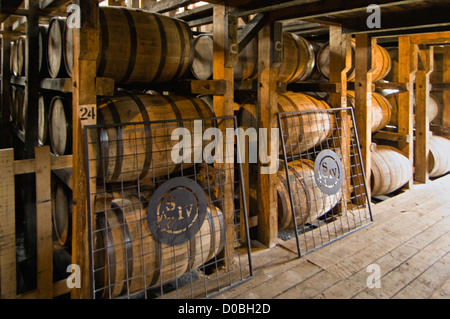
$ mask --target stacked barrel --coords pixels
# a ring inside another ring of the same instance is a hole
[[[429,99],[427,99],[426,110],[429,127],[430,131],[434,127],[438,127],[442,125],[442,118],[443,110],[447,107],[443,102],[442,90],[433,88],[433,83],[443,83],[443,59],[442,52],[437,51],[434,55],[434,63],[433,70],[429,76],[432,91],[430,91]],[[450,172],[449,155],[447,151],[449,144],[449,139],[432,133],[429,135],[428,146],[429,150],[428,159],[428,169],[429,177],[437,177]],[[386,91],[382,92],[390,103],[392,116],[388,124],[391,130],[396,131],[398,126],[399,100],[399,92]],[[398,75],[399,71],[399,51],[398,47],[388,47],[386,49],[392,61],[392,67],[388,74],[384,77],[384,81],[390,83],[398,83],[399,79]],[[413,124],[415,127],[415,120],[416,116],[415,111],[415,91],[413,97]]]
[[[161,181],[196,165],[198,159],[191,158],[190,163],[177,164],[172,161],[171,153],[178,141],[172,141],[170,134],[173,129],[183,126],[183,119],[210,119],[215,116],[207,99],[194,97],[189,92],[184,95],[161,94],[157,92],[144,93],[145,89],[151,89],[159,83],[174,83],[186,77],[190,71],[193,60],[193,35],[186,22],[163,15],[119,7],[107,7],[99,6],[100,27],[99,52],[97,60],[97,77],[114,79],[115,85],[115,96],[98,96],[96,114],[98,124],[106,127],[101,131],[90,155],[96,162],[99,186],[106,188],[94,197],[93,225],[95,249],[101,253],[95,254],[94,263],[96,287],[105,287],[98,295],[105,297],[115,297],[169,282],[214,260],[225,246],[225,224],[220,204],[214,196],[219,196],[209,174],[213,167],[207,173],[198,168],[198,181],[206,191],[207,204],[206,215],[195,234],[185,243],[174,245],[167,245],[159,241],[150,230],[147,220],[147,209],[151,198]],[[52,89],[40,89],[38,107],[38,144],[49,145],[54,156],[72,155],[72,94]],[[48,26],[41,26],[39,36],[39,75],[41,80],[46,79],[59,82],[71,79],[74,65],[74,34],[65,17],[53,17]],[[72,236],[72,190],[55,174],[52,179],[52,209],[55,267],[70,260]],[[23,87],[13,85],[12,118],[19,130],[24,130],[27,113]],[[25,47],[26,37],[21,37],[12,44],[12,73],[17,77],[24,76]],[[204,120],[202,124],[202,132],[216,126],[216,122]],[[149,189],[137,188],[138,181],[153,186]],[[148,123],[134,126],[127,130],[127,123]],[[158,124],[147,124],[152,120]]]

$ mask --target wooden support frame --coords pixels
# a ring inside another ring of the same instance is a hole
[[[417,70],[417,47],[411,40],[410,36],[402,36],[398,38],[399,46],[399,60],[398,81],[401,83],[407,83],[409,90],[406,92],[398,92],[398,133],[407,136],[413,136],[413,103],[414,93],[413,89],[414,85],[415,74]],[[414,165],[414,144],[410,141],[399,141],[398,146],[402,152],[409,160],[413,168]],[[411,188],[413,184],[413,178],[406,184],[406,188]]]
[[[72,298],[89,298],[91,295],[90,286],[91,288],[89,261],[88,229],[87,184],[90,184],[91,189],[95,189],[96,181],[87,181],[86,175],[84,125],[95,125],[97,121],[96,112],[97,105],[96,86],[97,55],[99,50],[99,36],[98,5],[97,1],[81,0],[78,3],[81,13],[81,28],[74,29],[74,63],[72,76],[73,86],[72,98],[73,116],[73,200],[72,263],[80,266],[81,276],[81,288],[73,288],[72,293]],[[85,108],[95,110],[89,119],[81,121],[81,114]],[[95,167],[90,167],[92,176],[96,176]]]
[[[336,84],[336,91],[330,92],[329,101],[331,107],[336,108],[347,107],[347,73],[351,65],[351,36],[343,34],[341,26],[332,25],[330,29],[329,41],[330,45],[330,67],[329,86]],[[350,168],[350,134],[349,115],[347,111],[340,111],[337,123],[341,131],[338,143],[342,153],[342,160],[345,167]],[[345,172],[347,181],[343,186],[343,199],[338,209],[343,213],[347,211],[347,203],[350,198],[351,189],[350,180],[351,173],[349,169]]]
[[[414,153],[415,172],[414,177],[415,181],[422,183],[427,183],[429,176],[428,177],[429,133],[429,122],[427,109],[430,101],[430,74],[433,70],[433,47],[431,46],[420,50],[420,54],[422,62],[422,65],[416,73],[415,98],[415,140]]]
[[[356,67],[355,74],[355,113],[356,123],[361,149],[361,154],[363,163],[365,170],[367,183],[370,185],[371,168],[371,152],[370,147],[372,143],[372,135],[371,130],[372,116],[371,112],[372,94],[371,88],[372,82],[372,58],[376,45],[376,40],[370,38],[368,34],[357,34],[356,37],[355,60]],[[368,189],[369,192],[368,196],[370,199],[370,190]]]
[[[443,91],[443,102],[447,107],[443,107],[442,120],[442,125],[446,127],[450,127],[450,88],[445,88]],[[445,46],[444,48],[443,63],[443,81],[446,83],[450,83],[450,46]],[[447,137],[450,137],[450,134],[447,134]]]
[[[213,108],[216,116],[233,116],[234,93],[233,89],[234,73],[232,66],[227,66],[227,56],[229,45],[228,7],[216,5],[213,11],[214,30],[213,39],[213,80],[218,81],[225,81],[225,90],[223,95],[213,95]],[[223,190],[224,194],[224,210],[229,212],[234,210],[233,207],[234,203],[231,194],[234,194],[234,177],[231,173],[234,169],[234,164],[230,163],[216,164],[217,165],[223,165],[223,168],[226,173]],[[232,258],[234,254],[233,240],[227,240],[227,245],[224,250],[224,262],[226,267],[232,262]],[[219,129],[225,131],[226,127],[233,127],[234,123],[227,121],[223,121],[219,125]],[[226,234],[227,238],[235,238],[236,234],[233,227],[227,227]],[[234,223],[234,216],[227,214],[225,217],[225,223],[229,225]]]
[[[35,159],[14,160],[14,152],[12,148],[0,150],[0,220],[0,248],[0,285],[1,299],[8,299],[51,298],[70,292],[65,280],[53,283],[53,250],[51,204],[51,171],[72,167],[72,155],[56,157],[50,155],[50,146],[35,147],[34,151],[36,155]],[[37,289],[17,296],[16,251],[15,212],[15,196],[14,175],[36,173],[36,206],[37,218],[36,229],[38,241],[37,280]]]
[[[278,75],[278,63],[273,63],[271,52],[275,46],[273,40],[275,35],[274,31],[276,27],[273,22],[263,27],[259,32],[258,37],[258,91],[257,89],[258,100],[256,108],[256,117],[259,128],[265,128],[267,132],[266,137],[259,132],[258,139],[263,139],[266,144],[268,149],[272,142],[270,133],[272,128],[278,128],[277,116],[278,110],[277,95],[278,87],[277,83]],[[278,234],[276,183],[277,174],[262,174],[264,166],[259,159],[258,164],[257,191],[258,213],[258,239],[264,246],[271,247],[275,245]],[[271,152],[276,151],[271,148]]]

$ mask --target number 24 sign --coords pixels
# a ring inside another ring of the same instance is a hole
[[[85,105],[80,107],[80,111],[79,116],[81,121],[95,121],[96,117],[96,111],[97,106],[95,105]]]

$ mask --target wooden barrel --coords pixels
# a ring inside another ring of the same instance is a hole
[[[133,126],[111,127],[100,132],[101,149],[98,149],[98,173],[108,182],[133,181],[133,180],[163,176],[181,169],[181,165],[173,162],[171,155],[174,146],[180,142],[176,140],[171,140],[171,134],[174,129],[185,127],[191,132],[192,141],[194,137],[194,121],[183,122],[182,119],[193,119],[210,118],[214,116],[208,104],[200,99],[176,96],[150,95],[125,95],[112,98],[104,98],[98,100],[98,124],[113,124],[169,120],[178,120],[166,123],[150,124]],[[203,123],[203,130],[214,126],[214,122],[206,119]],[[183,169],[193,166],[195,159],[191,158],[190,163],[182,162]],[[195,142],[191,142],[192,147]],[[191,152],[193,157],[195,152]]]
[[[26,37],[24,36],[20,36],[15,42],[13,53],[13,74],[16,76],[21,76],[25,75],[25,61],[26,41]]]
[[[427,114],[429,122],[430,123],[435,120],[439,113],[441,108],[441,105],[436,96],[435,96],[431,94],[430,95],[429,103],[427,109]],[[386,95],[386,98],[389,102],[391,106],[391,118],[388,124],[393,126],[397,126],[398,124],[398,94],[388,94],[390,95]]]
[[[41,77],[47,77],[49,76],[48,69],[48,55],[47,57],[48,51],[48,42],[47,44],[48,38],[48,27],[40,24],[39,29],[39,34],[38,38],[39,44],[39,73]]]
[[[97,214],[96,249],[97,253],[94,260],[94,269],[98,269],[95,274],[96,288],[106,287],[102,294],[106,297],[115,297],[172,281],[189,271],[194,270],[214,258],[223,248],[225,244],[225,227],[223,213],[213,205],[208,205],[206,216],[200,229],[191,239],[184,243],[172,246],[161,243],[155,239],[149,228],[147,218],[147,203],[136,196],[131,196],[112,201],[110,210]]]
[[[14,66],[16,54],[17,54],[16,51],[17,50],[16,41],[11,41],[10,44],[11,44],[10,57],[10,72],[13,76],[14,74]]]
[[[371,131],[372,133],[384,128],[391,120],[391,111],[392,107],[389,101],[382,95],[376,92],[372,92],[371,107],[372,122],[371,123]],[[348,90],[347,95],[348,99],[347,100],[349,106],[355,107],[355,92]]]
[[[64,43],[63,39],[64,31],[66,23],[66,18],[59,17],[55,17],[51,19],[48,29],[47,40],[47,48],[48,70],[49,73],[52,78],[67,77],[68,75],[64,63]]]
[[[371,184],[372,196],[384,195],[392,192],[400,188],[408,182],[412,177],[413,172],[411,163],[400,151],[390,146],[382,145],[378,145],[376,149],[371,156]]]
[[[297,226],[313,222],[318,218],[333,208],[340,200],[342,196],[342,191],[338,191],[335,195],[326,195],[320,190],[316,183],[314,175],[314,162],[307,160],[296,160],[288,164],[291,184],[290,183],[294,203]],[[290,200],[287,178],[285,169],[284,167],[277,172],[277,190],[278,212],[278,228],[282,230],[294,227],[294,222],[292,212],[292,206]]]
[[[323,46],[325,45],[325,43],[319,42],[310,42],[313,48],[315,60],[314,66],[312,71],[309,77],[308,76],[308,80],[321,81],[325,81],[326,79],[321,72],[320,72],[318,67],[319,63],[318,58],[319,60],[318,54]]]
[[[443,175],[450,171],[450,140],[444,137],[433,135],[429,137],[429,150],[428,165],[429,177],[435,177]]]
[[[59,181],[55,181],[53,186],[52,193],[52,221],[54,238],[60,245],[64,246],[70,242],[71,234],[72,203],[72,195],[70,191]]]
[[[384,80],[391,82],[398,83],[398,47],[389,47],[385,48],[387,53],[389,54],[391,61],[391,68],[389,72],[385,75]]]
[[[213,36],[210,34],[202,34],[195,38],[193,48],[193,56],[194,56],[191,68],[191,73],[196,79],[203,80],[211,79],[213,75]],[[234,68],[234,78],[237,80],[253,79],[257,74],[257,41],[255,37],[239,54],[238,57],[238,61]]]
[[[389,55],[385,48],[381,47],[380,45],[376,45],[373,57],[372,56],[373,61],[374,69],[372,73],[372,81],[378,81],[384,78],[391,68],[391,60]],[[318,66],[319,71],[327,78],[329,78],[330,70],[330,65],[329,67],[330,59],[330,55],[329,44],[325,44],[319,51],[317,60]],[[347,81],[355,81],[355,51],[356,45],[353,39],[351,46],[351,66],[347,74]]]
[[[398,76],[398,47],[387,47],[386,49],[391,59],[392,63],[391,69],[383,79],[390,82],[399,83]],[[433,70],[430,75],[430,83],[439,82],[443,82],[443,54],[434,53],[434,66]]]
[[[328,79],[330,75],[330,54],[329,43],[325,43],[327,44],[323,44],[317,54],[316,60],[317,68],[324,77]],[[355,77],[355,43],[356,42],[352,41],[351,50],[351,66],[347,73],[347,81],[353,81]]]
[[[67,22],[64,26],[63,37],[63,44],[64,42],[63,49],[63,55],[64,65],[67,73],[71,78],[72,74],[74,59],[74,45],[73,47],[74,40],[73,35],[74,37],[74,28],[69,28],[67,24]]]
[[[23,87],[21,87],[17,86],[15,90],[14,96],[13,111],[13,118],[19,130],[23,130],[24,125],[24,106],[25,92]]]
[[[286,148],[287,154],[292,155],[302,153],[325,141],[330,135],[335,125],[334,115],[330,112],[319,112],[319,111],[330,109],[329,105],[325,102],[302,93],[287,92],[283,94],[278,94],[278,112],[311,111],[318,111],[318,112],[311,112],[293,116],[283,116],[281,120]],[[240,106],[238,114],[238,122],[240,127],[256,127],[256,107],[254,103],[247,103]],[[282,154],[282,144],[280,141],[280,154]]]
[[[99,7],[100,27],[100,52],[97,62],[97,76],[102,77],[113,78],[117,83],[128,84],[169,82],[183,77],[191,65],[193,56],[192,52],[193,38],[189,26],[184,21],[151,12],[118,7]],[[66,52],[73,52],[73,44],[67,43]],[[68,32],[66,38],[69,42],[72,37]],[[66,59],[70,61],[69,53]]]
[[[38,108],[38,141],[39,145],[47,145],[50,143],[48,131],[49,114],[50,106],[52,98],[51,96],[45,93],[39,93]]]
[[[283,61],[279,73],[278,80],[282,82],[291,83],[307,79],[311,74],[314,68],[315,60],[314,47],[306,39],[289,32],[283,32]]]
[[[49,115],[49,135],[51,147],[55,155],[64,155],[72,153],[72,113],[71,100],[62,96],[56,96],[51,100]]]

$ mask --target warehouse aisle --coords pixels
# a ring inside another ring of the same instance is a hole
[[[295,238],[288,241],[279,240],[276,248],[253,251],[254,278],[216,298],[279,298],[283,299],[296,298],[377,298],[381,299],[394,298],[450,298],[450,174],[425,185],[414,185],[413,189],[377,204],[372,205],[374,223],[331,244],[309,254],[302,258],[297,258]]]

